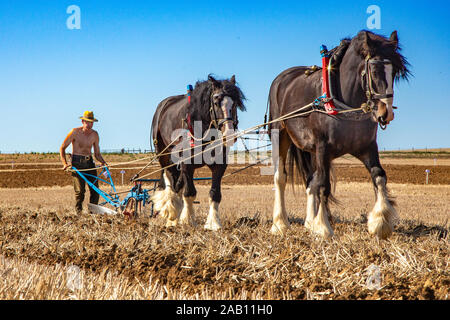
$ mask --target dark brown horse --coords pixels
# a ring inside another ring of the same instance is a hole
[[[166,226],[175,226],[177,223],[195,225],[194,211],[193,204],[197,193],[194,184],[193,178],[195,169],[207,165],[212,173],[212,183],[210,193],[210,208],[208,217],[204,228],[210,230],[217,230],[221,228],[221,224],[218,210],[221,199],[221,179],[227,167],[227,148],[236,141],[234,134],[238,124],[237,109],[245,111],[244,101],[245,96],[236,84],[235,75],[228,80],[217,80],[210,75],[207,81],[197,82],[191,93],[186,95],[171,96],[159,103],[152,124],[153,140],[157,153],[163,153],[159,158],[161,167],[165,168],[162,172],[159,187],[152,198],[154,209],[167,219]],[[214,144],[207,143],[214,140]],[[180,192],[184,190],[182,198]]]
[[[384,126],[394,119],[393,106],[393,80],[406,79],[409,74],[407,61],[399,52],[398,38],[395,30],[388,39],[368,31],[362,31],[352,39],[344,39],[338,47],[332,50],[332,58],[331,72],[333,98],[337,107],[357,108],[369,105],[373,106],[373,111],[363,115],[361,111],[331,115],[320,112],[316,112],[274,123],[269,126],[269,131],[279,130],[279,154],[275,162],[275,198],[272,233],[277,234],[284,234],[289,224],[284,202],[284,194],[287,176],[293,176],[293,170],[286,172],[285,165],[292,169],[296,165],[306,187],[307,203],[305,227],[326,238],[333,236],[333,231],[330,225],[329,201],[334,199],[331,194],[330,171],[332,160],[349,153],[362,161],[371,175],[376,195],[375,206],[368,216],[368,231],[383,240],[392,233],[397,216],[393,201],[386,188],[387,177],[379,161],[378,147],[376,142],[378,123]],[[322,95],[322,87],[321,72],[305,72],[310,68],[304,67],[294,67],[282,72],[272,83],[269,96],[270,110],[270,120],[275,119],[310,103]]]

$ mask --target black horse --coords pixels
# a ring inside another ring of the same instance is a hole
[[[221,179],[227,167],[227,148],[237,140],[234,134],[238,124],[237,109],[245,111],[244,101],[245,96],[236,84],[235,75],[228,80],[217,80],[209,74],[207,81],[197,82],[192,91],[185,95],[171,96],[159,103],[152,124],[153,140],[157,153],[161,153],[159,160],[161,167],[165,168],[162,172],[159,187],[152,198],[154,209],[167,219],[166,226],[174,226],[179,223],[184,224],[195,225],[193,204],[197,193],[195,188],[193,179],[195,169],[207,165],[212,173],[212,185],[210,191],[210,208],[208,217],[204,228],[210,230],[217,230],[222,227],[219,216],[218,209],[221,198]],[[181,192],[184,188],[183,196],[181,200]]]
[[[271,233],[283,235],[289,226],[284,200],[284,194],[287,177],[294,177],[293,168],[295,164],[306,187],[307,203],[305,226],[314,232],[326,238],[334,235],[330,223],[328,200],[334,200],[331,194],[330,171],[332,160],[346,154],[350,154],[362,161],[371,174],[376,196],[376,204],[368,216],[368,231],[383,240],[392,233],[397,216],[395,205],[386,188],[387,176],[380,163],[376,139],[378,124],[384,126],[394,119],[393,106],[393,80],[408,79],[408,62],[400,53],[396,30],[392,33],[389,39],[368,31],[361,31],[352,39],[344,39],[339,46],[331,50],[331,87],[336,107],[356,108],[372,106],[372,111],[364,114],[360,111],[331,115],[324,112],[315,112],[271,124],[269,128],[272,135],[279,129],[279,154],[275,161],[275,200]],[[312,102],[322,94],[322,73],[306,67],[294,67],[282,72],[272,83],[269,96],[270,110],[270,120],[276,119]]]

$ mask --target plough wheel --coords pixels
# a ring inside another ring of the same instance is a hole
[[[138,203],[136,199],[132,197],[130,198],[129,198],[125,207],[122,213],[123,213],[124,216],[130,219],[133,218],[137,218],[138,214]]]

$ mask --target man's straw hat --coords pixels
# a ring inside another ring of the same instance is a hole
[[[83,116],[80,117],[80,119],[90,122],[98,122],[98,120],[94,118],[94,116],[93,111],[85,111],[83,115]]]

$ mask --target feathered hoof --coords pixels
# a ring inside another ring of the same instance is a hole
[[[206,230],[213,231],[218,231],[222,229],[223,228],[219,225],[215,224],[210,224],[206,223],[204,226],[205,231]]]
[[[174,227],[178,225],[178,220],[169,220],[169,218],[166,222],[166,226],[167,228]]]
[[[390,237],[394,229],[385,221],[383,217],[378,217],[373,219],[369,219],[369,222],[367,223],[369,231],[370,234],[377,237],[377,238],[381,240],[385,240]]]
[[[311,231],[313,231],[313,220],[305,220],[304,225],[305,228]]]
[[[193,217],[187,215],[182,212],[180,216],[179,223],[181,225],[186,225],[194,227],[198,226],[197,225]]]
[[[154,194],[151,199],[154,204],[154,210],[159,213],[162,217],[168,219],[167,223],[169,224],[176,225],[178,219],[181,211],[183,207],[182,199],[172,190],[167,188],[164,190],[157,190]]]
[[[280,236],[284,236],[287,232],[289,228],[289,226],[287,225],[280,225],[272,224],[272,226],[270,232],[273,235]]]
[[[210,210],[205,224],[204,227],[205,230],[217,231],[223,228],[222,227],[222,226],[219,215],[219,203],[214,201],[210,200]]]
[[[322,223],[313,223],[311,230],[313,233],[323,238],[324,239],[330,239],[333,237],[334,233],[332,229],[326,225]]]
[[[184,204],[179,219],[179,224],[181,225],[185,225],[189,226],[196,227],[195,216],[194,212],[193,203],[195,199],[195,197],[187,197],[189,198],[184,197],[183,200]]]
[[[205,230],[216,231],[222,229],[220,222],[214,221],[210,219],[208,219],[205,224],[204,227]]]
[[[323,238],[324,239],[329,239],[333,237],[334,233],[329,221],[329,215],[330,217],[329,211],[324,203],[321,203],[318,210],[317,214],[311,222],[308,222],[311,231],[315,234]]]
[[[398,218],[397,212],[393,206],[387,201],[378,201],[375,206],[373,210],[369,213],[368,218],[368,230],[370,234],[375,236],[381,240],[385,240],[391,236],[394,230],[394,226]]]

